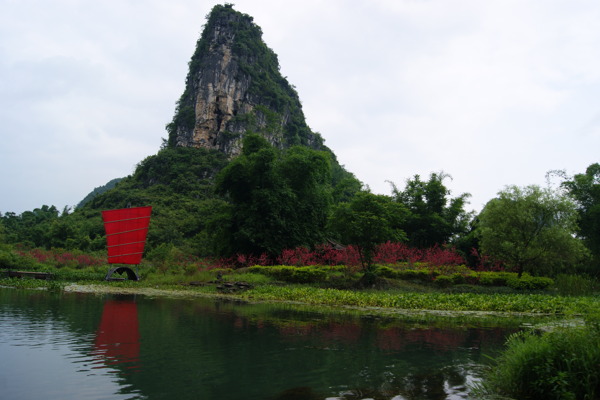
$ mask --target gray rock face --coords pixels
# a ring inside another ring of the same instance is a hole
[[[234,11],[230,5],[214,6],[191,61],[185,91],[180,100],[172,123],[168,125],[170,146],[201,147],[219,150],[232,157],[240,153],[242,137],[249,132],[262,134],[273,146],[281,148],[296,144],[302,144],[314,148],[321,148],[323,142],[319,135],[311,131],[306,124],[297,93],[280,74],[276,55],[262,41],[260,28],[253,23],[250,16]]]

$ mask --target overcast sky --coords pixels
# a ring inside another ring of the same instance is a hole
[[[309,126],[320,133],[341,162],[376,193],[391,194],[390,180],[402,188],[406,180],[419,173],[425,179],[433,172],[443,171],[454,178],[446,182],[454,196],[467,192],[472,195],[469,209],[479,210],[506,185],[545,185],[547,170],[565,169],[569,174],[582,173],[588,165],[600,161],[600,1],[502,0],[301,0],[237,0],[234,9],[249,14],[262,29],[264,42],[278,54],[282,73],[297,88]],[[45,205],[74,206],[95,187],[133,172],[137,163],[158,151],[184,86],[188,63],[208,14],[216,2],[199,0],[0,0],[0,212],[21,212]]]

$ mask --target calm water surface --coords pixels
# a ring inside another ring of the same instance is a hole
[[[428,321],[318,312],[307,307],[272,305],[252,305],[203,299],[181,300],[135,296],[95,295],[0,289],[0,399],[273,399],[311,400],[315,399],[468,399],[468,384],[477,379],[489,355],[496,355],[508,334],[516,330],[518,326],[486,327]]]

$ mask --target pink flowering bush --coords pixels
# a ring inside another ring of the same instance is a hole
[[[311,250],[306,247],[300,247],[283,250],[276,259],[272,260],[265,254],[258,257],[240,254],[227,259],[220,259],[216,263],[220,267],[245,267],[255,265],[279,265],[298,266],[321,265],[345,265],[352,268],[360,267],[360,260],[358,252],[354,246],[336,247],[329,244],[322,244]],[[373,262],[377,264],[390,265],[407,264],[411,266],[417,264],[431,268],[436,267],[440,268],[452,266],[460,266],[465,264],[465,259],[453,248],[437,246],[427,249],[418,249],[409,247],[403,243],[393,242],[387,242],[378,246]]]
[[[32,259],[41,264],[48,265],[60,268],[60,267],[81,268],[101,265],[106,263],[106,256],[91,255],[77,251],[67,251],[60,249],[45,250],[37,248],[26,250],[22,249],[16,250],[19,256]]]

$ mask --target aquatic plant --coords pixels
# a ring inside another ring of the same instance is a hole
[[[594,296],[571,297],[537,294],[504,294],[494,293],[490,294],[468,293],[422,292],[368,291],[357,291],[294,285],[288,286],[259,286],[244,293],[242,297],[258,300],[300,301],[309,304],[314,304],[338,306],[379,307],[394,309],[425,310],[499,312],[549,314],[557,315],[561,314],[585,314],[600,310],[600,299]]]

